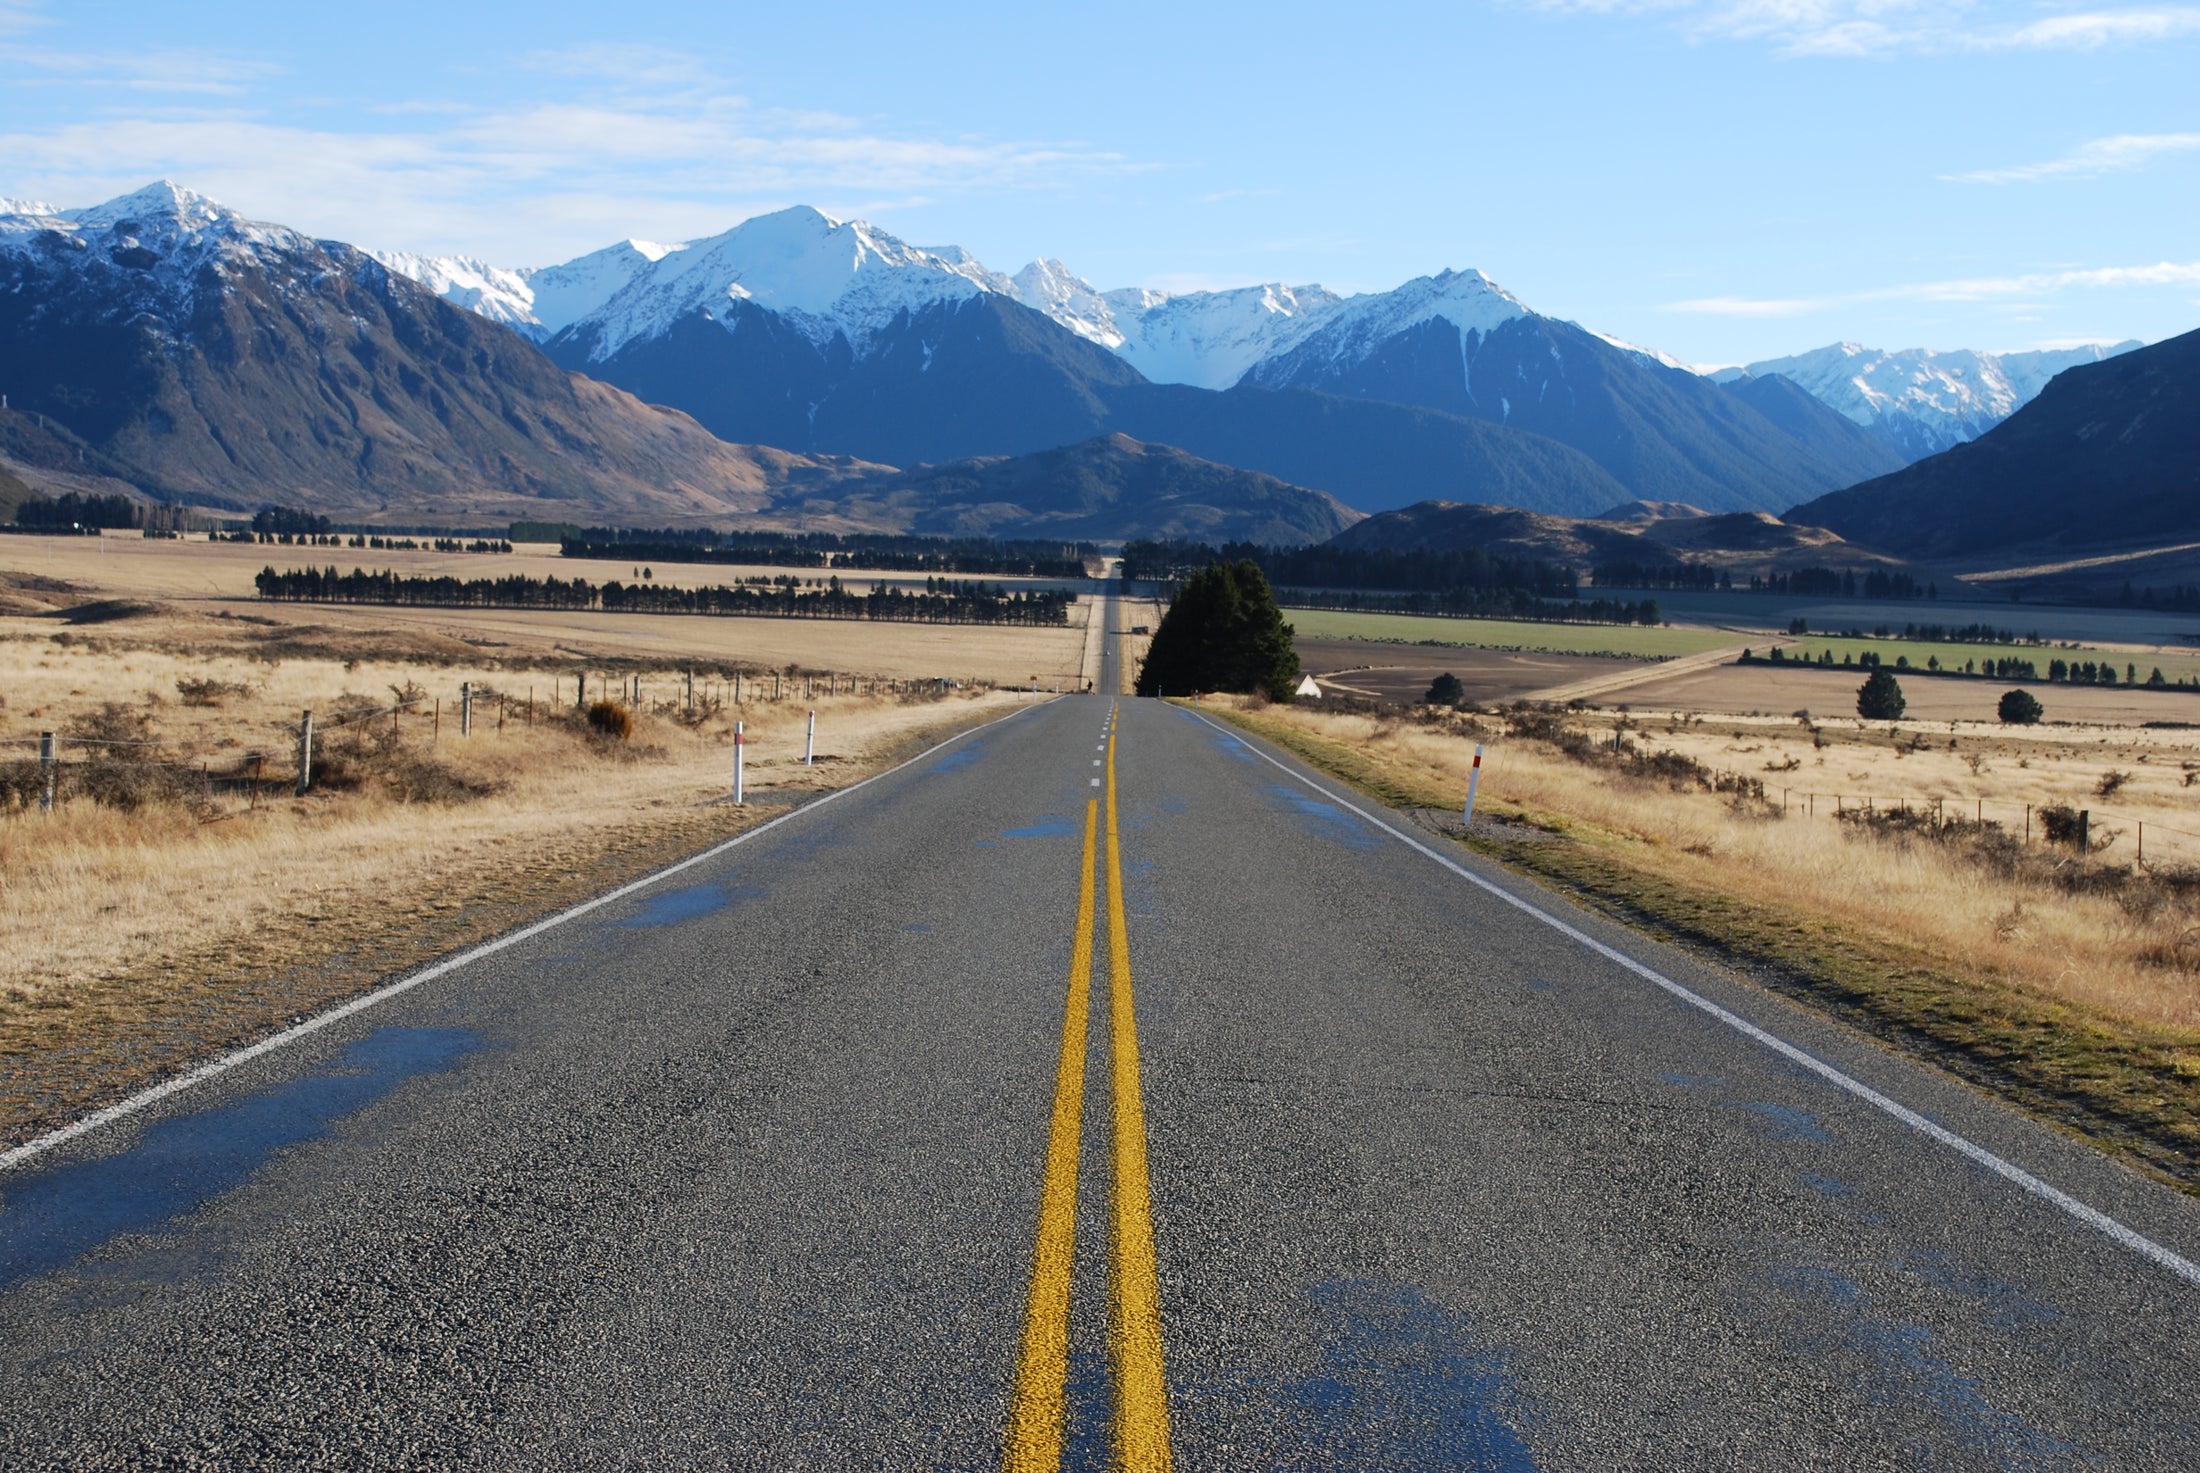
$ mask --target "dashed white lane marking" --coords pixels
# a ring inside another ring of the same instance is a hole
[[[33,1140],[0,1153],[0,1173],[80,1136],[208,1080],[399,995],[717,857],[782,825],[923,761],[962,740],[1039,708],[1035,705],[1019,707],[1007,715],[959,733],[892,768],[784,813],[705,851],[511,933],[495,939],[310,1018],[278,1034],[210,1062]]]
[[[1305,786],[1498,899],[1630,971],[1920,1133],[1928,1136],[2184,1279],[2200,1286],[2200,1266],[1995,1154],[1936,1123],[1859,1080],[1477,874],[1319,784],[1247,741],[1244,747]],[[1225,735],[1243,741],[1242,737],[1195,711],[1194,717]]]
[[[1095,787],[1101,786],[1101,779],[1097,778],[1090,779],[1090,786]]]

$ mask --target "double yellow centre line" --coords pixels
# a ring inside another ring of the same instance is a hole
[[[1163,1473],[1171,1467],[1170,1436],[1138,1048],[1121,873],[1115,766],[1115,714],[1107,727],[1105,797],[1110,1031],[1113,1098],[1113,1254],[1110,1277],[1109,1343],[1116,1390],[1114,1425],[1117,1465],[1127,1473]],[[1066,1427],[1066,1385],[1079,1152],[1095,918],[1096,843],[1101,803],[1087,803],[1078,909],[1026,1320],[1002,1461],[1008,1473],[1056,1473],[1061,1463]]]

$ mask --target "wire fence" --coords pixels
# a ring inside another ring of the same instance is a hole
[[[133,715],[85,719],[67,729],[0,737],[0,812],[35,808],[47,812],[78,796],[125,808],[160,799],[211,804],[216,798],[244,797],[249,807],[287,792],[303,795],[315,785],[317,759],[358,757],[368,739],[382,755],[414,743],[431,749],[442,740],[447,722],[457,737],[584,718],[591,707],[605,703],[628,712],[698,722],[747,706],[869,695],[910,696],[964,687],[950,679],[888,679],[829,672],[730,671],[683,671],[673,676],[586,674],[554,677],[546,697],[463,682],[447,711],[445,699],[409,684],[387,704],[348,699],[333,708],[301,710],[296,720],[265,721],[170,736],[108,734],[100,725],[135,720]]]
[[[1875,795],[1778,788],[1778,807],[1784,816],[1852,821],[1884,815],[1911,816],[1930,826],[1943,827],[1952,823],[1995,824],[2026,843],[2056,844],[2097,853],[2120,847],[2138,864],[2200,864],[2200,828],[2189,830],[2125,808],[2086,806],[2083,799],[2061,804],[1947,795]]]

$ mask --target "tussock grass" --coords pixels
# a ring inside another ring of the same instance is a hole
[[[0,640],[0,732],[15,738],[46,728],[163,745],[113,748],[104,778],[76,768],[58,811],[41,815],[29,787],[10,785],[22,802],[0,817],[0,1138],[17,1137],[387,975],[613,884],[760,820],[803,792],[841,785],[926,735],[1006,709],[1018,696],[981,689],[890,691],[796,700],[733,706],[715,681],[691,718],[677,671],[642,669],[643,702],[608,701],[624,734],[599,732],[582,710],[548,704],[548,681],[489,663],[429,665],[357,658],[256,660],[234,651],[62,644],[42,635]],[[319,724],[314,790],[293,796],[296,713],[310,705]],[[749,808],[729,804],[734,720],[746,723]],[[474,735],[458,736],[458,686],[474,684]],[[806,711],[818,713],[818,766],[801,764]],[[221,691],[219,706],[177,697],[178,685]],[[7,746],[12,772],[36,749]],[[528,681],[536,681],[534,721],[525,719]],[[393,720],[388,709],[399,696],[416,701]]]

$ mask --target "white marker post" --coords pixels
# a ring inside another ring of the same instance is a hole
[[[814,709],[810,709],[808,713],[804,762],[806,766],[814,766],[814,751],[816,716]]]
[[[733,801],[738,805],[745,804],[745,781],[744,766],[745,744],[745,722],[736,721],[734,736],[734,776]]]
[[[1484,745],[1477,743],[1470,773],[1470,781],[1463,814],[1463,826],[1471,826],[1484,750]]]

